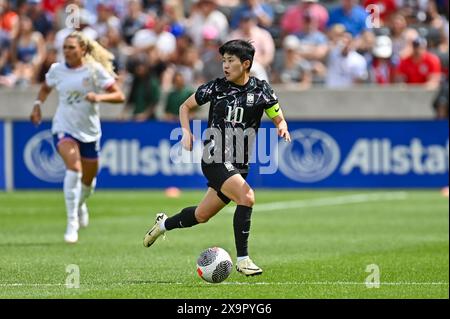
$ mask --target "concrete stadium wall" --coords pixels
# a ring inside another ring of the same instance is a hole
[[[289,119],[416,119],[428,119],[433,118],[432,102],[435,92],[416,87],[364,87],[342,90],[332,90],[321,88],[315,88],[305,91],[298,91],[287,87],[273,85],[285,115]],[[38,86],[27,89],[12,89],[0,88],[0,119],[27,119],[38,91]],[[42,108],[44,119],[50,119],[53,115],[57,105],[57,92],[53,92]],[[101,110],[102,118],[110,120],[117,118],[123,107],[122,105],[102,105]],[[208,112],[208,107],[202,107],[198,114],[199,118],[206,119]],[[157,113],[161,115],[163,111],[164,97]]]

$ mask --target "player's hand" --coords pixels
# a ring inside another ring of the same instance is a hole
[[[291,139],[290,134],[287,128],[279,128],[278,131],[278,135],[283,138],[287,142],[291,142]]]
[[[86,100],[92,103],[96,103],[99,102],[99,99],[97,94],[93,92],[89,92],[86,96]]]
[[[189,132],[183,132],[182,143],[183,148],[188,151],[192,151],[193,147],[193,141],[195,140],[193,134]]]
[[[37,106],[34,106],[32,111],[30,115],[30,119],[33,124],[37,126],[38,124],[39,126],[42,120],[42,116],[40,106],[36,105]]]

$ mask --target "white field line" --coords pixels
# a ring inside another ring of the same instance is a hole
[[[364,282],[329,281],[319,282],[303,282],[298,282],[225,282],[221,284],[228,285],[281,285],[279,286],[288,285],[294,286],[297,285],[323,285],[338,286],[361,285],[371,285]],[[96,287],[104,285],[109,286],[125,286],[148,285],[192,285],[193,283],[173,282],[144,282],[140,283],[132,282],[115,282],[111,283],[92,283],[86,284],[80,283],[80,287]],[[449,286],[449,282],[380,282],[380,286]],[[23,283],[8,283],[6,284],[0,284],[0,287],[62,287],[66,285],[65,283],[37,283],[33,284]],[[194,283],[195,284],[202,285],[204,282]]]
[[[309,199],[290,201],[281,201],[263,204],[256,204],[253,209],[258,212],[263,211],[270,211],[300,208],[321,207],[328,206],[354,204],[361,203],[383,201],[389,201],[404,200],[408,198],[408,192],[385,192],[381,193],[366,193],[328,197]],[[45,212],[52,212],[55,207],[45,207],[41,208],[35,207],[27,207],[21,209],[28,214],[35,214]],[[1,212],[2,215],[12,215],[17,214],[17,207],[6,212]],[[235,210],[235,206],[225,207],[224,211],[228,213],[234,213]],[[148,207],[148,204],[135,204],[133,208],[143,208]],[[100,207],[96,210],[103,211],[111,210],[108,208],[104,208]],[[116,207],[113,211],[121,211],[120,207]],[[130,212],[128,207],[125,211]]]
[[[389,193],[363,193],[359,194],[320,198],[300,200],[290,201],[282,201],[264,204],[256,204],[254,207],[254,211],[270,211],[287,209],[300,208],[320,207],[327,206],[342,205],[364,203],[370,202],[389,201],[404,200],[408,198],[408,192],[397,192]],[[235,211],[235,207],[228,207],[225,212],[232,213]]]
[[[324,282],[276,282],[272,283],[268,282],[257,282],[253,283],[247,282],[226,282],[222,284],[239,285],[243,285],[247,284],[254,285],[334,285],[338,286],[355,285],[371,285],[371,283],[367,284],[364,282],[345,282],[339,281],[333,282],[328,281]],[[384,282],[386,283],[380,282],[380,286],[384,285],[401,286],[405,285],[406,286],[425,285],[423,286],[430,285],[449,285],[449,282]]]

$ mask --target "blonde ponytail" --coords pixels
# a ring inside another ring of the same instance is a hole
[[[114,59],[114,55],[102,46],[96,41],[88,38],[82,33],[77,31],[73,31],[67,38],[73,37],[77,39],[81,47],[86,49],[85,61],[88,65],[96,62],[102,65],[108,73],[115,77],[118,77],[114,71],[113,63],[112,63]]]

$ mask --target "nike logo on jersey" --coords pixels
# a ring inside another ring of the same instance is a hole
[[[217,96],[217,100],[219,100],[227,97],[229,95],[224,95],[220,96]]]

